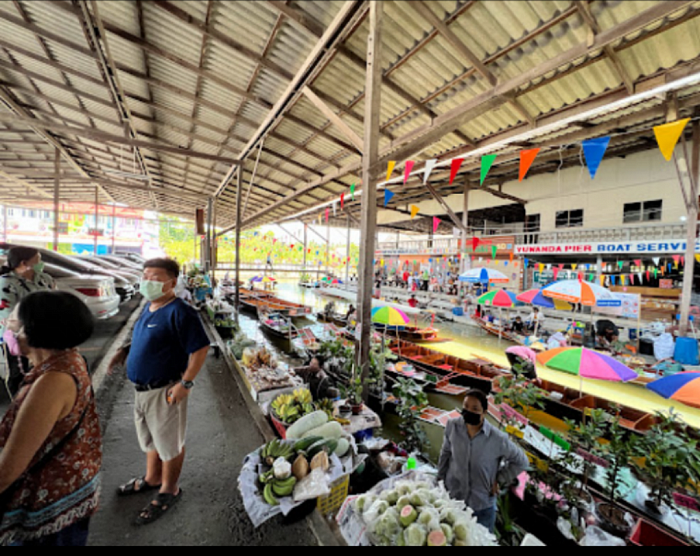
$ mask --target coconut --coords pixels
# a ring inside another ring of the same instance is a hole
[[[404,507],[401,511],[400,516],[400,521],[403,527],[406,528],[413,524],[418,518],[418,512],[411,506],[409,505]]]

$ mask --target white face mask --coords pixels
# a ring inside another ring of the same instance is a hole
[[[160,282],[154,281],[143,280],[140,285],[140,292],[148,301],[152,302],[157,300],[164,296],[164,283]]]

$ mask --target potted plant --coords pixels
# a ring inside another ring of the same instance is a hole
[[[494,400],[497,405],[506,404],[522,414],[528,421],[530,413],[534,410],[544,410],[546,395],[541,389],[537,387],[529,380],[520,373],[516,373],[511,377],[504,377],[499,379],[498,387],[499,391],[494,395]],[[523,428],[517,419],[512,415],[503,413],[502,418],[503,431],[509,427],[516,428]]]
[[[693,489],[697,495],[697,486],[700,482],[700,455],[698,455],[698,442],[689,435],[685,425],[672,409],[668,415],[658,414],[659,422],[635,446],[632,466],[637,477],[649,487],[650,493],[645,503],[646,509],[657,515],[663,515],[666,508],[674,505],[674,494],[679,490]]]
[[[566,420],[568,431],[568,439],[572,448],[556,460],[556,465],[564,470],[567,477],[564,483],[562,493],[565,497],[570,507],[589,512],[594,509],[594,501],[588,490],[588,484],[591,477],[599,466],[596,462],[600,451],[600,439],[604,436],[607,418],[604,410],[593,410],[588,419],[579,424]]]
[[[363,399],[364,387],[361,378],[359,374],[353,378],[350,385],[348,401],[351,407],[352,414],[356,416],[360,415],[364,408],[364,403]]]
[[[626,518],[628,514],[616,504],[619,497],[619,490],[622,485],[621,474],[635,452],[638,439],[635,435],[630,435],[620,426],[620,419],[619,414],[613,421],[609,423],[607,437],[609,443],[600,446],[599,453],[608,466],[605,475],[607,486],[607,495],[610,501],[598,504],[596,510],[602,529],[611,534],[621,538],[627,538],[632,528]]]
[[[409,453],[416,452],[424,455],[429,447],[428,437],[420,423],[419,417],[424,409],[428,406],[428,398],[422,388],[414,381],[410,379],[405,379],[398,377],[393,390],[394,397],[398,400],[397,413],[401,421],[399,427],[403,440],[399,445]]]

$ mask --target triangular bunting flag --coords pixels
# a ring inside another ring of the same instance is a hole
[[[514,253],[512,253],[511,252],[510,257],[509,259],[511,263],[513,262],[514,258]]]
[[[330,213],[329,208],[326,208],[325,215],[325,219],[327,224],[329,221]]]
[[[389,161],[388,166],[386,181],[390,180],[394,170],[396,166],[396,161]]]
[[[458,158],[453,160],[451,166],[450,185],[452,185],[459,171],[464,160],[463,158]]]
[[[624,262],[622,261],[618,261],[618,263],[617,263],[620,270],[622,270],[624,266]]]
[[[700,255],[695,255],[695,258],[698,263],[700,263]]]
[[[344,205],[345,193],[343,193],[342,195],[341,193],[340,200],[341,206],[341,210],[344,210]]]
[[[661,259],[658,257],[654,257],[656,258],[653,258],[654,265],[657,267],[659,266]]]
[[[355,201],[355,196],[356,184],[352,184],[350,188],[350,192],[352,200],[353,201]]]
[[[651,279],[651,272],[649,271],[647,271],[646,274],[647,281],[650,281]]]
[[[556,268],[553,268],[553,272],[554,280],[556,281],[558,278],[560,271],[558,267],[554,267]]]
[[[436,165],[437,165],[438,161],[437,159],[432,159],[427,161],[426,161],[425,165],[424,174],[424,178],[423,185],[427,184],[428,181],[432,172]]]
[[[337,206],[335,202],[333,204],[333,210],[334,218],[337,217]]]
[[[480,239],[476,237],[475,236],[472,240],[472,244],[473,250],[475,252],[475,254],[477,249],[480,244]]]
[[[498,155],[483,155],[481,161],[481,178],[480,185],[484,186],[483,185]]]
[[[404,179],[404,185],[406,185],[410,177],[411,172],[412,172],[415,165],[415,161],[407,161],[406,163]]]
[[[385,195],[384,206],[386,207],[391,200],[395,195],[395,194],[388,189],[385,190]]]
[[[654,127],[654,131],[659,148],[667,161],[671,161],[676,146],[685,128],[690,121],[690,119],[686,119]]]
[[[414,219],[420,211],[419,207],[412,205],[411,208],[411,219]]]
[[[633,261],[636,267],[640,268],[642,265],[642,260],[637,260]]]
[[[640,285],[643,285],[644,282],[643,277],[643,273],[638,273],[638,276]]]
[[[497,254],[498,249],[496,245],[495,245],[493,246],[492,247],[492,259],[495,259]]]
[[[578,266],[578,264],[573,264],[571,265],[572,267],[572,271],[576,271],[576,270]]]
[[[611,137],[603,137],[605,138],[600,138],[583,141],[582,147],[591,178],[594,179],[610,142]]]
[[[521,151],[520,156],[520,174],[519,181],[522,182],[526,176],[531,167],[540,151],[540,148]]]
[[[440,225],[441,221],[439,218],[435,217],[433,217],[433,233],[436,233]]]

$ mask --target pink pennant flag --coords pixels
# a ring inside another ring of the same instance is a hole
[[[329,213],[329,208],[326,208],[325,215],[325,219],[327,224],[329,221],[329,217],[330,211]]]
[[[412,172],[415,165],[415,161],[408,161],[406,162],[404,179],[404,185],[406,185],[410,178],[410,176]]]
[[[636,267],[641,267],[642,265],[642,260],[635,260],[634,263]]]
[[[681,264],[685,266],[685,257],[683,256],[680,257],[681,263]]]
[[[558,278],[560,271],[561,270],[557,267],[555,267],[554,269],[553,267],[553,272],[554,280],[556,281]]]
[[[436,233],[441,223],[441,221],[439,218],[435,217],[433,219],[433,227],[434,233]]]
[[[452,185],[459,171],[464,160],[463,158],[457,158],[452,161],[451,168],[450,185]]]
[[[564,264],[560,264],[558,267],[560,271],[563,271],[564,269],[565,264],[564,266]]]

